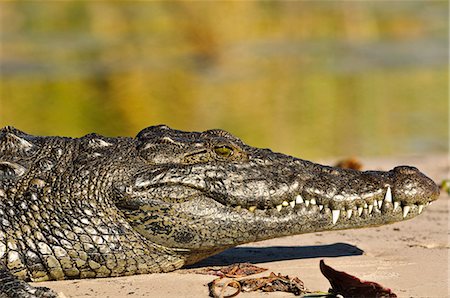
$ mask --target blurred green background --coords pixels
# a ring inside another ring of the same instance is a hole
[[[79,136],[92,132],[113,136],[120,135],[133,136],[145,126],[163,123],[181,130],[226,129],[253,146],[264,147],[309,159],[321,157],[420,154],[446,152],[448,148],[448,1],[426,1],[262,2],[113,2],[101,1],[85,2],[21,1],[0,3],[1,37],[0,126],[12,125],[31,134]]]

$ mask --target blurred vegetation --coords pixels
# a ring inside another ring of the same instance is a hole
[[[94,131],[101,134],[133,136],[145,126],[163,123],[181,130],[227,129],[249,144],[308,158],[359,155],[422,154],[447,151],[448,116],[448,1],[417,1],[271,2],[109,2],[105,1],[47,2],[0,2],[1,36],[0,126],[12,125],[31,134],[80,136]]]

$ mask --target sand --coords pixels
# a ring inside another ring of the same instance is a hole
[[[421,215],[411,220],[380,227],[354,230],[314,233],[276,239],[239,246],[203,261],[197,267],[213,265],[226,265],[238,262],[250,262],[271,270],[259,275],[266,275],[271,271],[301,278],[309,289],[326,291],[329,287],[329,282],[321,274],[319,268],[319,260],[324,259],[327,264],[335,268],[355,275],[363,279],[377,282],[391,289],[400,297],[450,297],[449,286],[449,198],[447,194],[441,193],[440,199],[427,208]],[[114,278],[60,281],[36,283],[34,285],[46,286],[63,293],[67,297],[208,297],[207,283],[213,280],[213,276],[174,272],[165,274],[156,274]],[[445,155],[362,160],[365,169],[380,169],[387,170],[398,164],[415,165],[437,182],[441,182],[448,174],[448,161]],[[292,293],[245,293],[238,296],[243,298],[258,297],[295,297]]]

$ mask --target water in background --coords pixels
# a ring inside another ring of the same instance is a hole
[[[362,155],[423,154],[447,151],[448,90],[448,1],[352,2],[214,2],[75,2],[61,3],[51,2],[4,2],[0,4],[1,36],[0,127],[9,124],[33,134],[79,136],[92,132],[108,135],[134,135],[145,126],[163,123],[182,130],[227,129],[249,144],[312,159],[317,157]]]

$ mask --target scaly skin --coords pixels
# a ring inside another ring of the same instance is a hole
[[[185,132],[170,129],[166,126],[154,126],[144,129],[134,138],[109,138],[92,134],[77,139],[58,137],[42,137],[32,136],[11,127],[5,127],[0,132],[0,283],[8,281],[9,286],[0,287],[0,297],[13,297],[11,293],[26,292],[29,297],[52,296],[44,289],[36,290],[20,280],[33,281],[115,276],[171,271],[239,244],[290,235],[321,231],[376,226],[412,218],[422,212],[423,208],[438,197],[438,186],[414,167],[401,166],[387,172],[375,171],[362,172],[323,166],[268,150],[251,147],[225,131]]]

